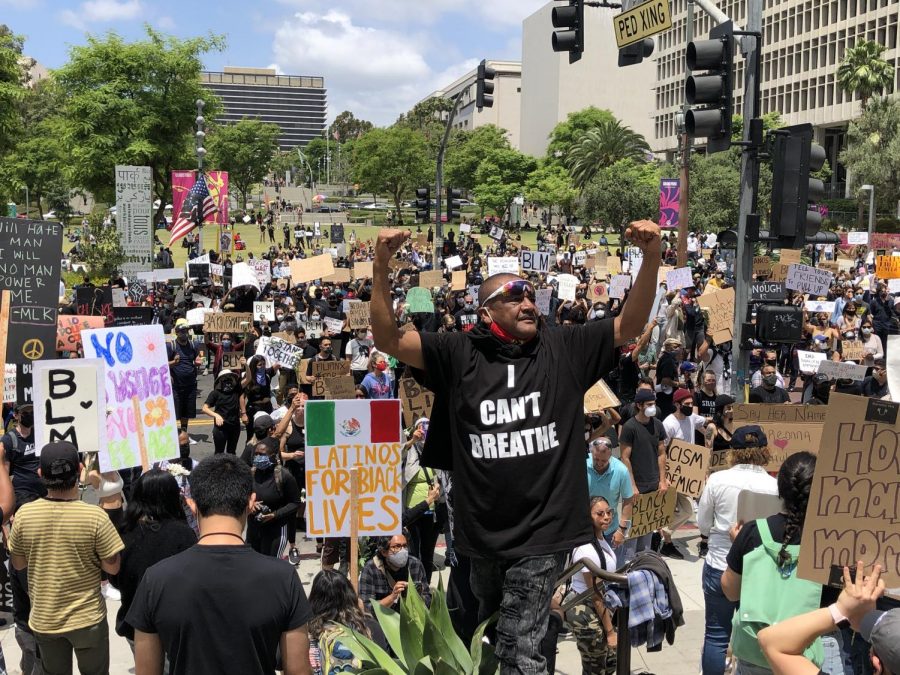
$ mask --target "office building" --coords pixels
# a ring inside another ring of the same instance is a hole
[[[326,129],[327,101],[324,77],[280,75],[273,69],[225,67],[224,72],[205,72],[201,74],[203,84],[221,98],[224,110],[217,121],[232,123],[245,118],[257,118],[264,122],[277,124],[280,128],[279,145],[282,150],[305,146],[312,139],[322,136]]]
[[[519,148],[520,142],[521,96],[521,86],[522,66],[520,62],[487,60],[487,64],[496,70],[493,108],[476,109],[476,94],[477,68],[470,71],[446,87],[427,96],[422,102],[436,97],[451,100],[462,92],[462,99],[454,121],[454,127],[463,130],[472,130],[480,126],[492,124],[506,131],[508,140],[513,147]]]

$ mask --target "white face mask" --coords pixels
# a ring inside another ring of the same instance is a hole
[[[655,417],[657,412],[657,408],[655,405],[651,405],[644,409],[644,414],[648,417]]]

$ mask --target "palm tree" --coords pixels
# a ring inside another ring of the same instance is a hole
[[[643,160],[651,150],[643,136],[622,125],[618,120],[603,120],[595,127],[586,132],[582,138],[572,146],[564,161],[577,187],[582,189],[587,185],[600,169],[607,167],[622,159]]]
[[[869,99],[876,93],[880,93],[893,82],[894,66],[881,57],[887,47],[873,41],[862,41],[846,50],[844,58],[837,71],[837,78],[838,84],[845,92],[857,94],[861,101],[862,109],[865,110]]]

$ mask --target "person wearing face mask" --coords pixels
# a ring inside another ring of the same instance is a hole
[[[659,418],[663,419],[675,411],[675,406],[673,400],[673,393],[678,384],[678,374],[679,356],[682,350],[682,344],[679,339],[671,338],[665,341],[662,352],[656,366],[657,404]]]
[[[276,363],[274,368],[266,368],[266,359],[262,356],[255,356],[250,359],[244,379],[240,383],[242,392],[240,403],[241,422],[245,425],[248,442],[253,432],[252,424],[256,413],[261,412],[269,413],[273,412],[271,382],[280,367]]]
[[[274,437],[279,439],[280,458],[286,468],[294,477],[299,487],[305,486],[305,403],[309,399],[294,386],[288,392],[285,400],[286,412],[275,428]],[[288,560],[295,566],[300,564],[300,555],[295,543],[297,530],[305,531],[305,502],[302,502],[297,510],[296,519],[288,522]]]
[[[775,368],[776,382],[776,386],[783,389],[785,384],[783,375],[778,371],[777,364],[777,352],[772,349],[766,349],[762,366],[751,378],[751,387],[760,387],[763,383],[763,370],[766,365],[771,366]]]
[[[240,354],[244,347],[244,341],[235,341],[231,333],[223,333],[220,342],[216,343],[209,340],[206,341],[206,347],[214,357],[213,366],[213,374],[216,378],[222,370],[223,364],[223,360],[226,354]]]
[[[371,615],[370,600],[376,600],[382,607],[398,609],[400,600],[404,595],[409,584],[413,583],[426,605],[431,606],[431,590],[426,580],[424,568],[421,562],[409,554],[408,543],[405,535],[401,534],[390,537],[380,537],[376,542],[377,551],[374,557],[367,562],[360,575],[359,584],[359,596],[367,612]]]
[[[875,333],[873,324],[871,320],[865,319],[861,325],[859,338],[862,343],[865,352],[864,365],[869,366],[873,366],[876,361],[884,358],[885,354],[884,349],[884,345],[880,337]]]
[[[212,431],[215,455],[224,452],[235,455],[240,435],[241,425],[240,401],[242,393],[238,376],[230,370],[222,370],[216,378],[215,386],[208,396],[202,408],[202,412],[213,419],[214,423]]]
[[[189,420],[196,417],[196,406],[198,369],[204,358],[202,342],[191,339],[188,322],[184,319],[178,319],[175,326],[176,340],[167,344],[168,362],[169,362],[176,418],[180,421],[180,430],[187,430]]]
[[[467,293],[464,297],[462,308],[455,313],[457,327],[460,331],[465,332],[471,331],[478,323],[478,315],[476,306],[471,295]]]
[[[350,368],[356,387],[361,384],[369,371],[369,360],[375,343],[368,337],[368,329],[359,329],[355,331],[354,338],[348,342],[346,347],[345,352],[351,363]]]
[[[18,405],[15,414],[15,426],[0,438],[4,461],[7,465],[8,471],[12,481],[17,509],[24,504],[47,495],[46,487],[38,474],[40,459],[35,453],[34,420],[33,404]]]
[[[388,371],[388,364],[384,355],[380,353],[376,353],[371,356],[369,360],[369,371],[356,391],[365,398],[370,399],[387,399],[392,398],[393,390],[394,378]]]
[[[251,471],[253,478],[253,491],[256,496],[254,511],[249,517],[247,525],[247,542],[255,551],[271,557],[280,557],[288,543],[288,523],[294,519],[301,501],[300,490],[292,474],[284,469],[280,462],[277,444],[261,442],[254,447]]]
[[[751,389],[749,395],[749,403],[756,403],[779,404],[786,403],[790,403],[790,398],[786,391],[778,385],[778,376],[775,366],[766,362],[761,370],[761,385]]]

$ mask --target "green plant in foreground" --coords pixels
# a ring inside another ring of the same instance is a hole
[[[414,584],[410,584],[401,602],[399,612],[382,607],[376,600],[371,600],[371,606],[393,652],[397,655],[396,659],[365,636],[344,626],[337,639],[362,662],[360,675],[495,675],[499,665],[492,646],[483,641],[485,630],[496,619],[496,615],[481,623],[473,637],[469,650],[455,633],[450,617],[442,583],[434,593],[430,609],[425,605]]]

